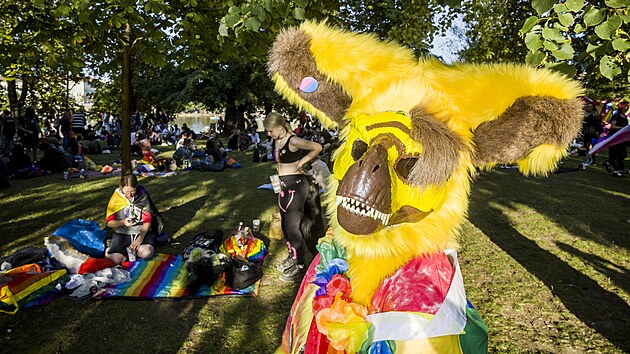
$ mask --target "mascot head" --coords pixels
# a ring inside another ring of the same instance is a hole
[[[471,174],[478,168],[488,168],[498,163],[516,163],[525,175],[547,174],[566,153],[566,147],[580,129],[583,105],[576,97],[582,92],[578,84],[558,74],[518,65],[445,65],[433,59],[416,59],[410,50],[391,42],[383,42],[370,35],[345,32],[323,24],[305,22],[301,26],[287,29],[279,35],[270,53],[268,68],[278,91],[289,101],[320,119],[323,125],[340,127],[343,143],[334,155],[333,178],[327,201],[336,240],[346,248],[351,264],[362,260],[385,272],[396,269],[412,258],[453,247],[467,208]]]

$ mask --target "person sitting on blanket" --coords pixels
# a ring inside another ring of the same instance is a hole
[[[167,159],[158,157],[152,150],[151,143],[149,139],[144,139],[138,142],[142,152],[143,157],[142,162],[144,164],[149,164],[161,171],[166,170]]]
[[[115,190],[108,204],[107,211],[107,226],[114,230],[111,246],[106,251],[106,257],[110,259],[116,264],[121,264],[128,256],[127,247],[139,258],[146,259],[153,255],[155,247],[155,238],[161,230],[163,225],[162,218],[144,187],[138,185],[137,178],[131,174],[127,174],[122,177],[119,188]]]
[[[187,138],[185,138],[182,147],[177,148],[174,154],[173,153],[173,158],[176,162],[178,166],[182,166],[184,160],[190,160],[192,157],[192,153],[191,148],[192,140]]]

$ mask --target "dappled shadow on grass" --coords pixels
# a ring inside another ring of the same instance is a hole
[[[528,206],[576,236],[587,240],[591,240],[605,246],[618,245],[630,251],[630,228],[628,228],[627,217],[622,211],[627,209],[630,196],[630,180],[622,178],[611,178],[602,168],[594,167],[577,173],[553,174],[546,178],[525,178],[516,170],[499,170],[483,174],[472,185],[473,192],[471,203],[487,203],[492,201],[510,206],[520,204]]]
[[[198,319],[199,323],[213,322],[212,326],[195,333],[190,333],[189,339],[180,350],[184,352],[206,352],[211,348],[210,352],[233,353],[272,353],[280,344],[282,334],[290,308],[298,288],[297,284],[279,284],[275,274],[266,274],[263,283],[259,297],[255,298],[217,298],[209,299],[208,304],[199,314]]]
[[[622,265],[615,262],[615,259],[608,260],[596,255],[584,252],[568,244],[561,242],[555,242],[560,249],[565,252],[580,258],[585,263],[589,265],[600,273],[602,274],[614,284],[625,291],[630,293],[630,283],[629,270]]]
[[[43,246],[43,237],[48,236],[67,221],[78,218],[99,221],[104,221],[105,208],[113,187],[117,184],[117,180],[106,179],[91,181],[72,180],[72,181],[58,180],[52,176],[46,176],[50,184],[45,186],[37,185],[32,187],[24,185],[8,194],[0,203],[0,207],[5,217],[0,218],[0,251],[1,255],[28,245]]]
[[[165,231],[176,238],[179,245],[157,247],[159,253],[180,254],[193,236],[201,232],[219,229],[227,235],[241,221],[250,226],[253,219],[262,219],[262,236],[270,247],[271,253],[265,260],[263,283],[259,298],[237,298],[233,297],[170,301],[89,300],[79,301],[60,299],[47,305],[31,309],[20,310],[16,316],[0,316],[0,347],[9,352],[96,352],[168,353],[181,352],[264,353],[272,352],[279,344],[282,331],[298,286],[284,285],[277,279],[278,273],[273,267],[274,262],[285,256],[283,241],[269,241],[266,236],[271,214],[276,208],[277,197],[272,191],[255,189],[260,185],[269,183],[269,176],[275,172],[271,163],[251,164],[251,153],[235,154],[242,165],[242,169],[228,169],[219,173],[191,171],[180,172],[178,176],[165,178],[140,178],[140,184],[145,186],[165,219]],[[42,240],[65,222],[79,217],[96,221],[104,228],[105,211],[109,198],[119,183],[119,178],[88,178],[84,180],[63,180],[59,174],[26,181],[17,181],[11,189],[1,191],[0,204],[0,255],[4,255],[25,246],[42,246]]]
[[[481,177],[474,186],[468,219],[497,245],[517,261],[530,273],[542,281],[559,300],[579,319],[588,326],[594,329],[623,350],[630,351],[630,339],[627,335],[627,328],[630,328],[630,307],[620,296],[603,288],[594,280],[574,268],[557,256],[541,247],[516,229],[504,211],[491,205],[495,203],[504,204],[521,203],[529,206],[578,236],[598,242],[607,243],[607,239],[590,233],[582,227],[571,225],[572,222],[584,222],[592,224],[593,220],[582,220],[574,218],[570,211],[585,204],[585,193],[594,193],[599,182],[589,183],[575,193],[560,185],[576,182],[567,179],[556,185],[558,176],[550,178],[551,182],[545,183],[539,179],[531,179],[516,183],[514,178],[508,178],[497,173],[493,176]],[[591,206],[595,208],[609,208],[624,198],[609,194],[605,200],[595,201]],[[589,259],[583,252],[576,253],[574,248],[563,247],[569,253]],[[600,264],[606,261],[592,256],[590,260]],[[565,175],[575,176],[579,173]]]

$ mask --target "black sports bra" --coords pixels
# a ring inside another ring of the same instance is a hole
[[[289,147],[289,143],[293,136],[292,134],[282,148],[277,152],[275,145],[275,140],[273,146],[274,151],[276,155],[276,161],[282,163],[293,163],[299,161],[305,154],[306,150],[300,149],[296,151],[291,151]]]

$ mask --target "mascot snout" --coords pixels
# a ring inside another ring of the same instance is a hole
[[[380,144],[376,144],[368,149],[349,169],[341,181],[337,190],[337,216],[340,226],[352,234],[363,235],[374,233],[389,223],[391,216],[391,177],[389,172],[387,150]]]

